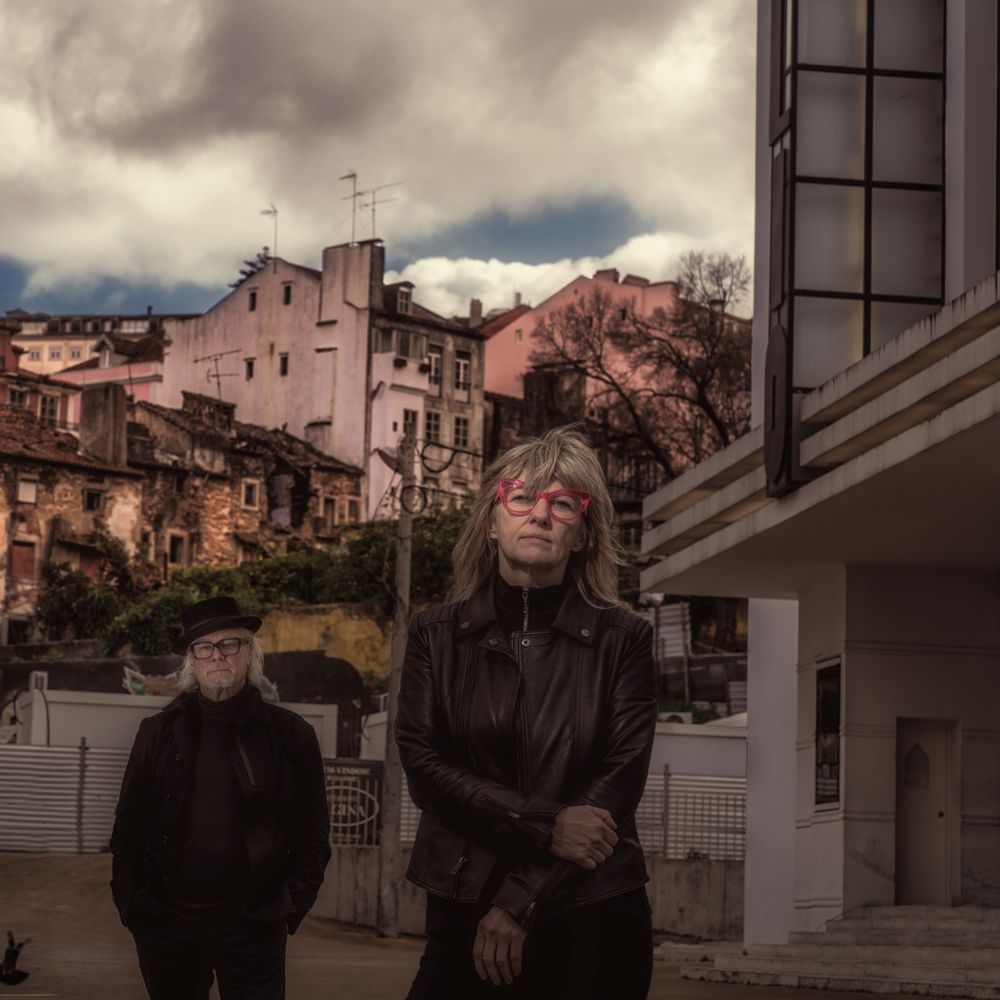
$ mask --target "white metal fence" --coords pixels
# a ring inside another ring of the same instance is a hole
[[[106,851],[128,753],[119,749],[20,746],[0,745],[0,850],[72,853],[85,853]]]
[[[0,745],[0,851],[84,853],[106,851],[128,751],[113,749]],[[674,858],[742,859],[745,851],[745,779],[665,773],[649,775],[636,817],[640,842],[647,853]],[[375,846],[380,776],[355,774],[352,768],[373,762],[327,761],[327,780],[331,811],[331,842]],[[407,792],[404,778],[400,837],[402,844],[411,844],[415,837],[420,813]]]

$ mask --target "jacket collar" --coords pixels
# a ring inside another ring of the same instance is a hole
[[[553,627],[573,638],[588,645],[592,644],[596,636],[598,610],[584,600],[574,582],[567,589]],[[492,573],[487,583],[468,600],[460,611],[458,622],[458,636],[477,635],[487,628],[495,639],[498,628],[494,597],[494,578]]]

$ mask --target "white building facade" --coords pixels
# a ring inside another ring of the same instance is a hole
[[[392,512],[387,497],[395,476],[377,452],[396,447],[407,426],[412,426],[426,460],[419,468],[445,496],[478,486],[481,463],[478,458],[482,436],[482,337],[423,309],[412,301],[412,287],[383,285],[384,245],[377,239],[325,248],[320,271],[274,258],[201,316],[167,324],[168,348],[164,364],[164,404],[178,406],[184,389],[214,395],[236,404],[242,421],[286,429],[325,453],[365,470],[363,518]],[[463,370],[471,373],[457,390],[457,380],[442,381],[443,360],[451,374],[464,358],[471,359]],[[457,440],[470,442],[459,457],[451,454],[455,433],[469,432]],[[427,420],[426,411],[447,409],[446,419]],[[447,472],[436,475],[426,469],[436,470],[450,458]]]
[[[998,31],[996,3],[980,0],[759,0],[753,426],[748,435],[646,500],[643,553],[663,557],[643,573],[643,590],[750,597],[746,941],[772,944],[868,905],[1000,903],[1000,338],[1000,228],[998,224]]]

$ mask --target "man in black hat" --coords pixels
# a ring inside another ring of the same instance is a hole
[[[182,613],[184,633],[173,649],[186,657],[179,677],[185,692],[140,725],[125,772],[111,840],[113,897],[123,923],[135,936],[140,969],[151,1000],[206,1000],[215,974],[222,1000],[276,1000],[283,997],[286,934],[294,931],[316,898],[330,854],[329,819],[322,759],[314,729],[297,714],[263,701],[259,689],[263,673],[263,652],[255,634],[262,620],[242,615],[233,597],[220,596],[194,604]]]

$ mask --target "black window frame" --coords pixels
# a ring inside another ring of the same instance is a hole
[[[842,710],[842,669],[840,661],[818,667],[816,675],[815,716],[815,767],[814,804],[818,806],[831,806],[839,804],[841,799],[841,746]]]

